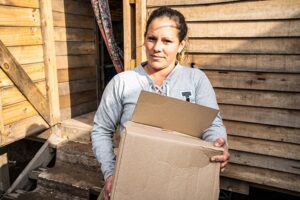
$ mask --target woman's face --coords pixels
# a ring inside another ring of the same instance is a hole
[[[178,34],[178,30],[176,27],[176,23],[172,20],[167,17],[161,17],[153,20],[150,24],[147,31],[144,44],[145,46],[147,59],[148,63],[148,67],[150,67],[154,70],[158,71],[169,67],[171,68],[175,66],[176,57],[177,53],[181,52],[185,44],[185,41],[179,42]]]

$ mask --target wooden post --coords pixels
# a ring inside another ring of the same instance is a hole
[[[60,122],[60,115],[59,96],[58,89],[57,72],[56,61],[55,44],[53,27],[52,4],[52,0],[40,0],[40,7],[41,25],[43,40],[44,46],[43,44],[44,53],[45,73],[46,77],[47,93],[49,105],[50,117],[50,125],[54,125]]]
[[[124,35],[124,39],[123,37],[124,43],[124,70],[130,70],[131,68],[130,61],[131,63],[132,55],[132,39],[133,41],[132,32],[132,23],[131,19],[132,11],[132,5],[130,4],[130,0],[124,0],[123,3],[123,19]]]
[[[7,154],[6,152],[2,152],[2,150],[0,150],[0,191],[5,191],[9,188],[10,184],[9,173],[8,163]]]
[[[136,61],[136,65],[139,65],[141,62],[146,60],[146,57],[144,49],[143,51],[144,39],[144,35],[146,23],[147,14],[146,5],[146,1],[142,0],[137,0],[135,5],[136,19]]]

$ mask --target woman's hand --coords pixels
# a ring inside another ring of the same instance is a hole
[[[223,172],[224,171],[226,166],[228,163],[228,162],[230,155],[228,151],[228,146],[227,148],[226,142],[224,138],[219,138],[214,141],[214,146],[219,147],[225,148],[224,149],[223,155],[219,155],[211,157],[211,161],[214,162],[219,162],[221,163],[220,168],[221,172]]]
[[[104,200],[110,200],[112,188],[112,184],[113,178],[112,176],[109,176],[106,180],[104,187]]]

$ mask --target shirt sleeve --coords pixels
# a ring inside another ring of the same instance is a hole
[[[105,180],[112,175],[115,167],[116,157],[113,150],[112,138],[115,131],[119,122],[122,111],[121,92],[120,81],[116,75],[109,83],[106,87],[103,93],[101,101],[94,118],[94,125],[92,130],[91,135],[93,150],[96,158],[101,165],[101,169]]]
[[[201,77],[200,77],[196,87],[196,103],[205,106],[220,110],[216,100],[216,96],[212,86],[209,80],[205,74],[201,71],[200,70]],[[218,138],[221,137],[225,139],[225,140],[227,144],[227,135],[225,127],[224,126],[220,113],[219,111],[216,117],[213,121],[209,128],[207,128],[204,132],[201,138],[207,141],[214,141]]]

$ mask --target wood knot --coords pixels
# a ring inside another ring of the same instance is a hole
[[[5,70],[9,70],[10,67],[8,63],[4,63],[3,66],[3,67]]]

